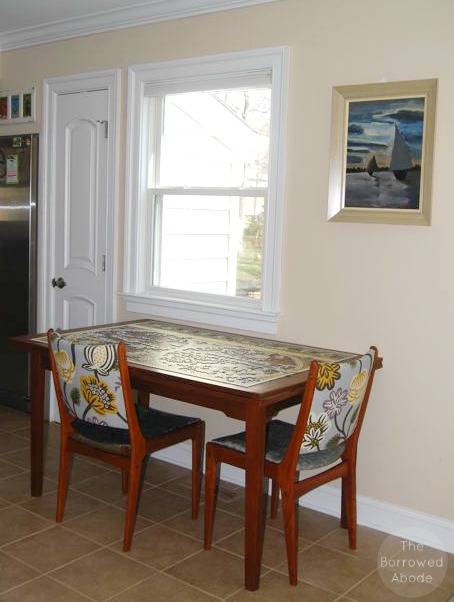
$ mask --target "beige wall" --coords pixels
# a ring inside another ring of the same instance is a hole
[[[40,84],[43,78],[114,68],[123,69],[121,150],[124,154],[127,65],[276,45],[289,45],[291,57],[285,204],[284,266],[281,296],[282,313],[277,337],[293,341],[357,351],[376,343],[384,359],[384,369],[378,373],[360,444],[359,494],[448,519],[454,519],[452,461],[454,406],[449,380],[453,373],[454,277],[454,196],[452,187],[454,131],[452,112],[454,93],[454,35],[454,2],[448,0],[303,0],[283,0],[275,3],[6,52],[0,58],[1,89],[38,86],[38,111],[40,103]],[[427,227],[326,222],[330,137],[331,94],[332,86],[439,77],[435,148],[432,225]],[[206,411],[209,436],[231,429],[232,424],[223,415]],[[124,170],[120,171],[119,218],[122,222]],[[26,123],[21,131],[32,130]]]

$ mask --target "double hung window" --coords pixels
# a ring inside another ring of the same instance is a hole
[[[128,181],[125,262],[125,295],[128,310],[152,315],[274,333],[278,313],[282,189],[283,100],[285,52],[282,48],[254,52],[156,64],[130,68],[129,84]]]

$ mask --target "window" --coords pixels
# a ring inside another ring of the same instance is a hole
[[[271,49],[254,52],[140,66],[130,68],[129,91],[130,120],[128,125],[127,214],[125,237],[125,297],[128,310],[163,317],[181,319],[271,333],[275,331],[278,313],[281,230],[283,119],[285,49]]]

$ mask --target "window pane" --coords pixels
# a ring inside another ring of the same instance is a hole
[[[164,195],[156,215],[159,216],[155,223],[156,233],[155,240],[159,242],[159,248],[155,248],[154,285],[170,288],[215,294],[260,297],[261,291],[264,198],[220,196]]]
[[[163,102],[161,149],[160,158],[156,182],[149,184],[166,187],[187,186],[210,187],[266,187],[268,183],[268,170],[271,91],[266,89],[212,91],[165,95]]]

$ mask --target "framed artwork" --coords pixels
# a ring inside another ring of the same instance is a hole
[[[409,81],[337,87],[333,88],[328,214],[329,221],[366,222],[397,224],[430,225],[434,136],[437,85],[438,79]]]
[[[8,124],[35,121],[35,91],[33,89],[21,92],[0,92],[0,125],[4,124]]]

